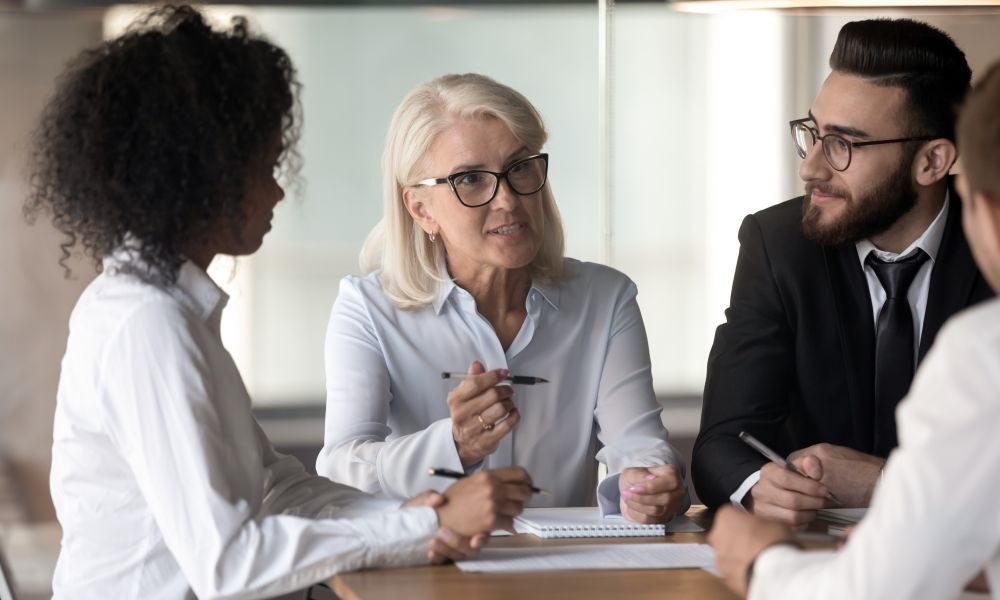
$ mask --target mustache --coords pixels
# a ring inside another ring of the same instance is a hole
[[[814,191],[819,191],[821,194],[839,196],[845,198],[850,198],[850,194],[845,190],[839,188],[829,183],[823,182],[808,182],[805,187],[805,192],[806,196],[811,196]]]

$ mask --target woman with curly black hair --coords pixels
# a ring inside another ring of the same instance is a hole
[[[84,291],[73,312],[58,394],[50,485],[64,537],[53,585],[55,598],[259,598],[292,592],[344,570],[455,557],[471,551],[485,532],[510,520],[530,494],[530,480],[521,468],[486,472],[462,480],[440,495],[421,495],[398,510],[350,488],[307,474],[296,460],[276,453],[254,419],[242,380],[218,333],[226,297],[204,271],[216,254],[246,255],[259,248],[283,192],[274,177],[283,166],[294,176],[299,123],[295,70],[283,50],[249,32],[241,19],[227,32],[213,31],[193,8],[160,8],[126,34],[80,56],[66,71],[37,131],[29,214],[47,213],[66,236],[64,259],[78,245],[100,264],[101,275]]]

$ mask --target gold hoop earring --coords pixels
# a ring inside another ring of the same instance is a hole
[[[437,238],[436,234],[432,233],[428,233],[428,238],[431,243],[435,243]]]

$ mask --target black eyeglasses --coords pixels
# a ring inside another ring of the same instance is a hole
[[[511,190],[519,195],[531,195],[541,190],[547,181],[548,153],[540,153],[513,162],[503,171],[499,173],[485,170],[472,170],[455,173],[443,178],[436,178],[421,180],[414,185],[430,186],[448,183],[461,203],[468,207],[479,207],[487,204],[495,198],[501,179],[506,180]]]
[[[824,135],[820,135],[818,129],[808,125],[812,118],[797,119],[790,122],[791,135],[798,155],[804,159],[809,151],[816,143],[818,139],[821,143],[824,155],[832,168],[840,172],[844,171],[850,166],[852,158],[852,149],[865,146],[916,141],[926,141],[936,139],[942,136],[921,136],[857,142],[849,140],[838,134],[831,133]]]

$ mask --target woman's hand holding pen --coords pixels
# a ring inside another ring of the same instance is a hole
[[[466,537],[488,532],[498,528],[510,529],[514,518],[522,512],[524,504],[531,496],[531,478],[521,466],[480,471],[459,480],[444,492],[446,502],[436,509],[440,524],[453,532]]]
[[[673,518],[685,492],[682,477],[674,465],[660,465],[649,467],[632,467],[624,469],[619,476],[620,508],[622,515],[628,520],[638,523],[664,523]]]
[[[482,363],[475,361],[469,367],[469,377],[463,380],[449,393],[447,401],[451,417],[453,438],[463,466],[468,467],[476,464],[495,451],[501,439],[513,430],[521,417],[511,399],[514,390],[508,385],[499,385],[508,374],[507,369],[497,369],[486,372]]]
[[[462,560],[476,555],[480,549],[488,543],[490,536],[489,532],[478,533],[470,537],[459,534],[447,527],[442,525],[436,531],[433,537],[427,543],[427,556],[430,563],[439,564],[446,562]],[[425,506],[437,509],[448,501],[442,493],[433,490],[429,490],[416,495],[401,506],[408,507]]]

